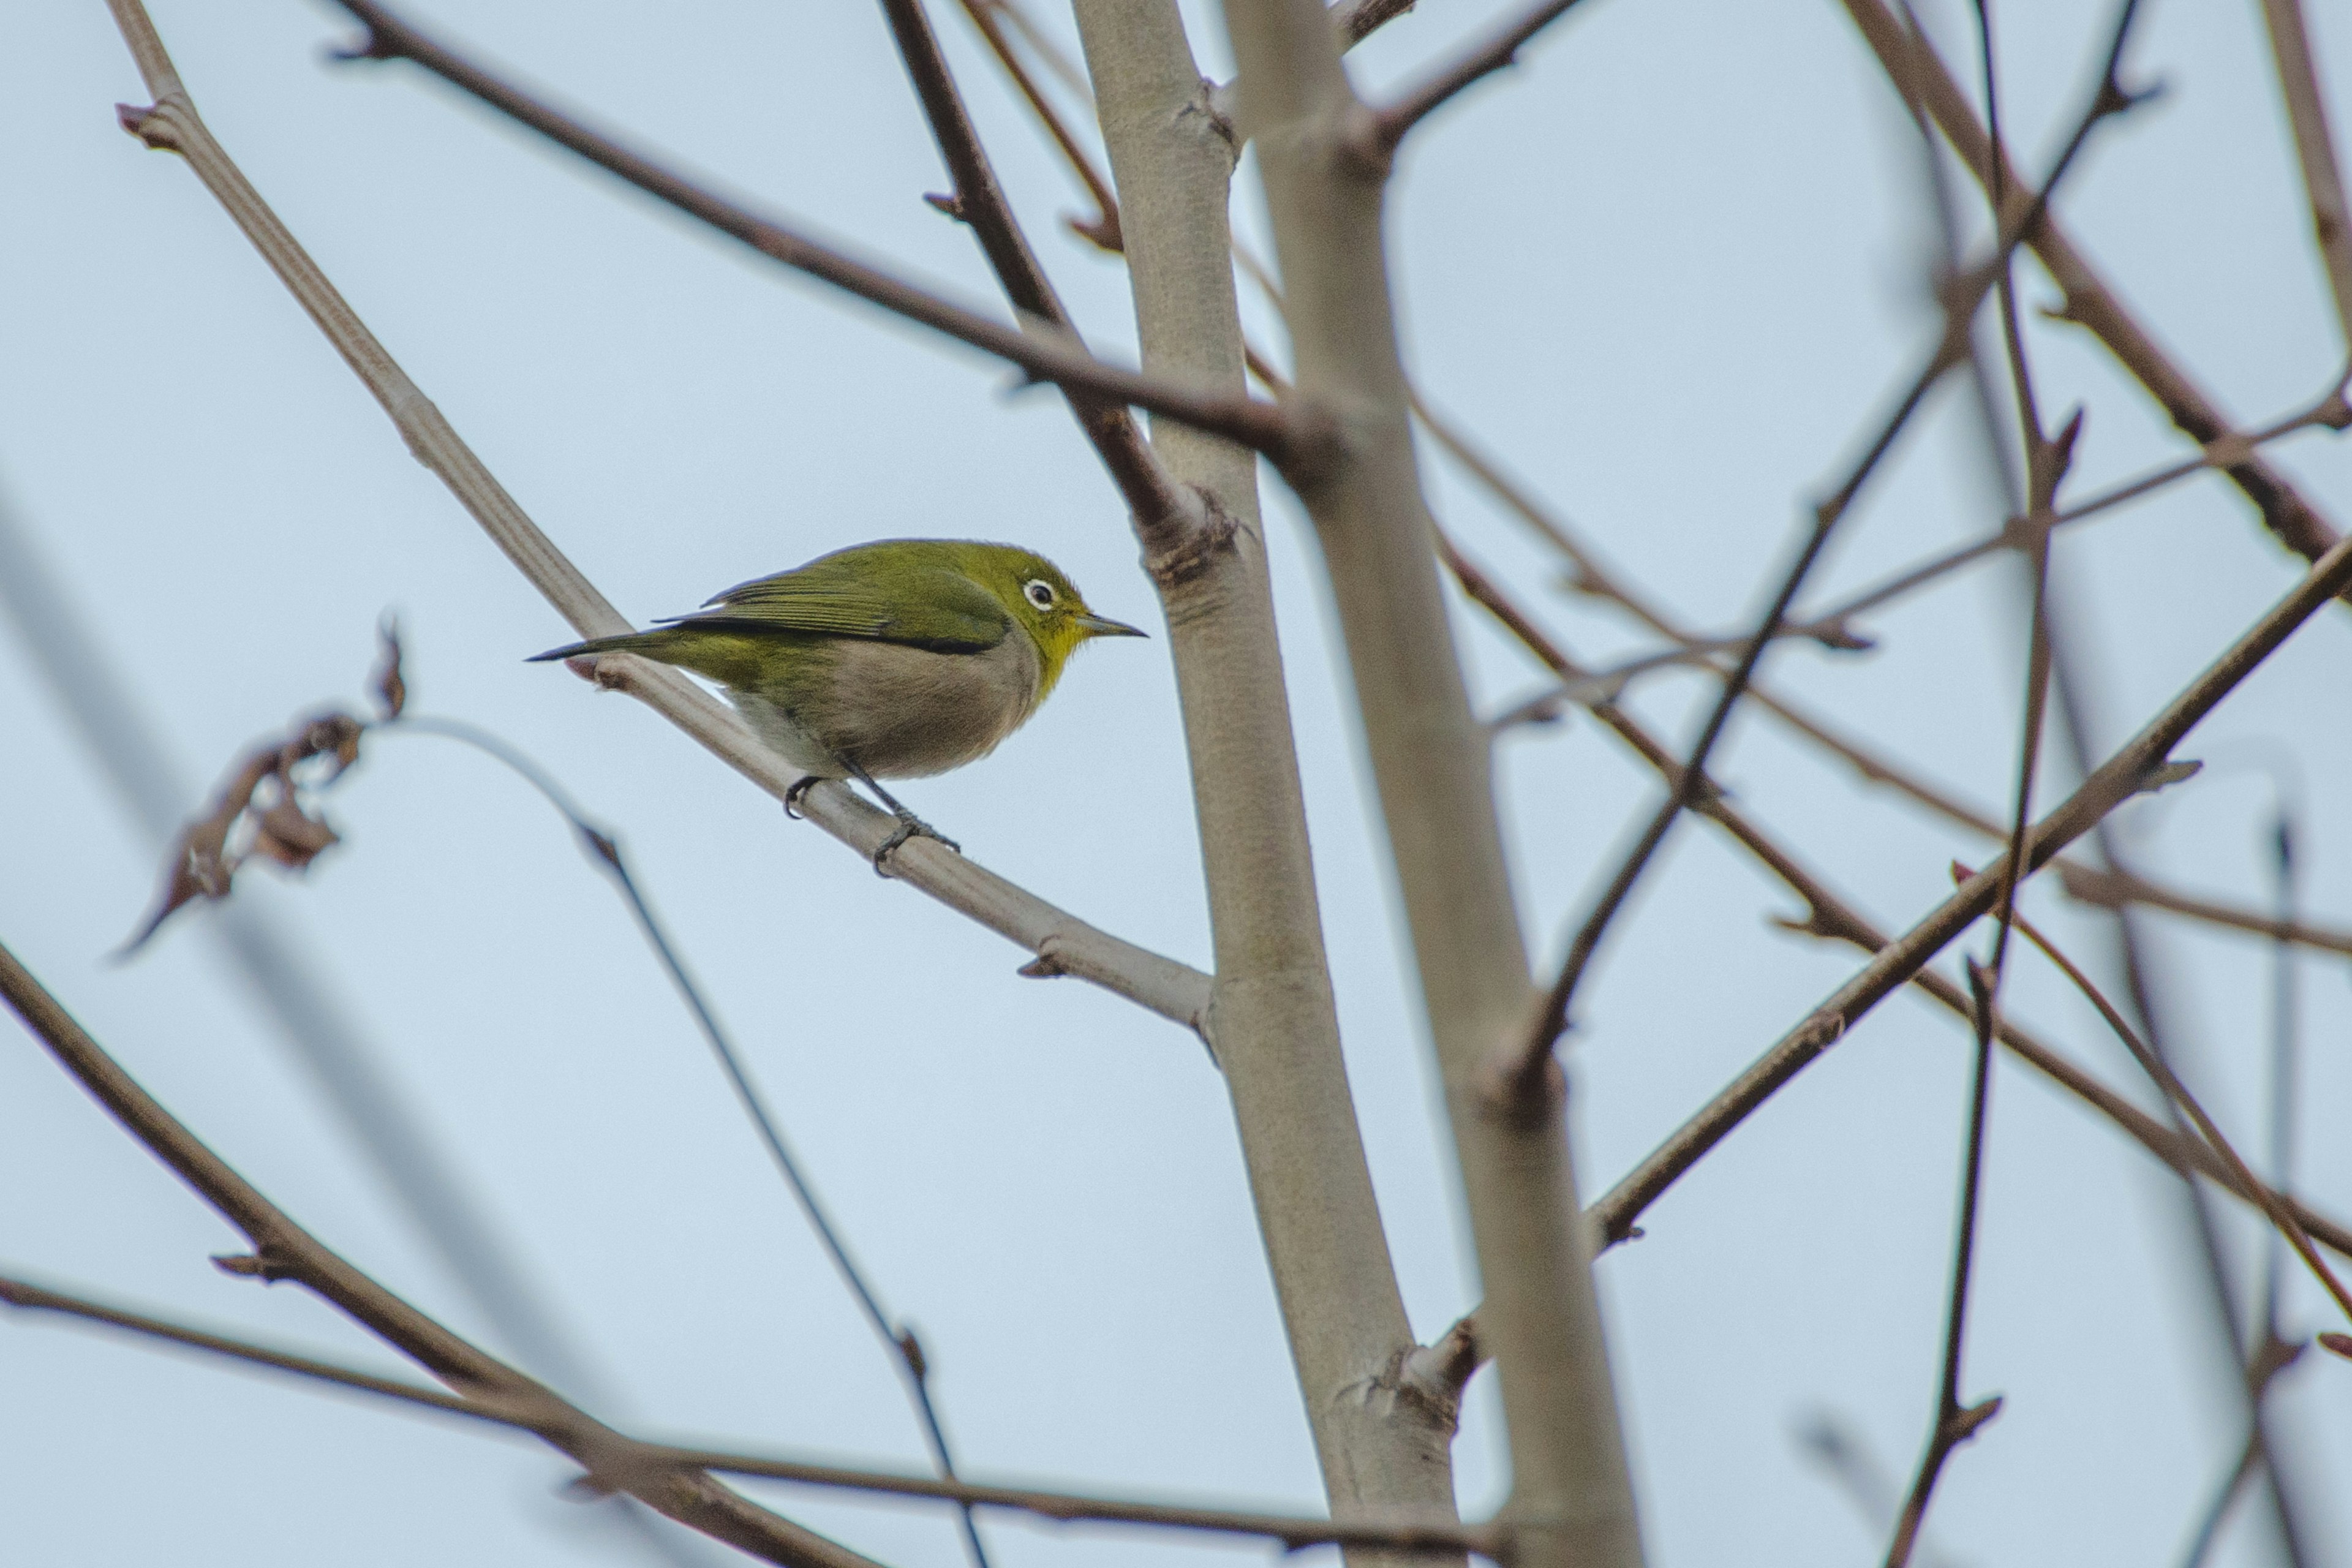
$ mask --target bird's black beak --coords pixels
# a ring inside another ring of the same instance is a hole
[[[1147,633],[1131,626],[1091,614],[1087,614],[1078,618],[1078,624],[1089,637],[1110,636],[1117,637],[1148,637]]]

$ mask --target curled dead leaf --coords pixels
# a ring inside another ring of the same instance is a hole
[[[403,649],[396,618],[387,613],[379,625],[380,658],[371,681],[371,694],[374,697],[381,720],[392,720],[400,717],[404,709],[407,693],[403,667]]]
[[[312,803],[316,792],[333,783],[358,761],[369,722],[337,710],[302,719],[280,740],[257,744],[239,761],[203,816],[190,822],[172,847],[163,886],[155,907],[121,952],[126,956],[145,943],[174,912],[194,901],[226,898],[239,867],[257,857],[299,873],[340,839]],[[396,632],[388,623],[382,630],[385,651],[375,675],[376,700],[390,719],[405,704]]]

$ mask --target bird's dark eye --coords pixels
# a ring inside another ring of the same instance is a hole
[[[1053,586],[1042,580],[1032,579],[1024,584],[1024,595],[1030,604],[1040,611],[1051,609],[1055,605],[1056,595]]]

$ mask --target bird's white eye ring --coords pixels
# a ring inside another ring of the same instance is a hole
[[[1029,603],[1041,611],[1050,609],[1054,606],[1056,597],[1054,588],[1043,580],[1033,579],[1024,584],[1024,593]]]

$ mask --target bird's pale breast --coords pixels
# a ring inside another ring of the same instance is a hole
[[[828,639],[822,650],[813,649],[792,691],[730,689],[730,696],[763,740],[795,765],[819,775],[843,777],[848,762],[880,778],[918,777],[943,773],[985,756],[1026,720],[1036,705],[1041,659],[1030,637],[1015,630],[992,648],[978,653],[940,653],[891,642],[855,638]]]

